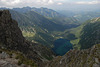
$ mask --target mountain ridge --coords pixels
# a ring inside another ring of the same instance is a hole
[[[44,16],[45,17],[49,17],[47,18],[51,17],[53,18],[54,17],[63,17],[65,15],[62,15],[59,13],[51,9],[46,8],[42,7],[41,8],[29,7],[25,7],[21,8],[15,8],[11,9],[19,12],[24,13],[31,11],[34,11]]]
[[[33,11],[30,11],[26,13],[21,13],[11,10],[10,11],[12,15],[12,18],[16,20],[17,20],[18,24],[19,22],[19,27],[20,27],[23,33],[23,34],[28,40],[33,41],[44,44],[44,45],[48,45],[52,46],[53,45],[53,41],[54,41],[56,37],[55,36],[53,33],[55,30],[55,32],[58,31],[64,31],[65,29],[74,28],[72,27],[76,27],[79,26],[75,23],[74,25],[72,20],[71,25],[70,22],[70,18],[69,21],[65,24],[67,25],[64,25],[61,23],[63,20],[62,18],[61,22],[58,23],[55,23],[58,21],[54,21],[50,19],[45,18],[44,16],[40,15],[37,13]],[[48,39],[44,36],[45,34],[48,38]],[[52,39],[49,39],[50,38]]]
[[[24,55],[24,57],[25,57],[30,60],[33,60],[35,64],[36,63],[38,66],[42,67],[43,63],[46,61],[48,61],[52,59],[55,55],[50,49],[42,45],[36,44],[38,43],[33,43],[26,40],[23,36],[19,27],[18,26],[17,22],[11,18],[11,15],[8,10],[2,10],[4,11],[0,11],[0,50],[4,51],[5,50],[10,51],[8,50],[13,51],[15,51],[16,54],[16,52],[20,52],[22,53],[21,56]],[[22,56],[19,61],[22,63],[24,63],[24,59],[22,59]]]
[[[100,40],[99,35],[100,33],[99,32],[100,28],[99,30],[100,18],[100,17],[96,18],[95,18],[87,21],[82,24],[78,27],[71,29],[67,30],[63,33],[60,35],[67,39],[70,39],[72,44],[73,44],[75,49],[81,49],[79,48],[83,49],[87,49],[91,47],[96,44],[99,44],[100,43],[99,38]]]

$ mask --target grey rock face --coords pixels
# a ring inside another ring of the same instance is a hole
[[[22,50],[18,48],[21,48],[24,43],[24,37],[22,35],[21,31],[18,26],[17,22],[12,19],[10,14],[9,11],[5,10],[4,11],[0,11],[0,43],[4,44],[1,46],[3,47],[15,50]],[[26,46],[25,44],[24,46]]]
[[[17,65],[9,63],[9,62],[2,63],[4,61],[0,62],[3,64],[0,65],[0,67],[19,67]]]
[[[8,57],[8,56],[9,55],[4,52],[3,51],[0,55],[0,59],[4,59]]]

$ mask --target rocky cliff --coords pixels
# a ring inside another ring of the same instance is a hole
[[[57,57],[46,65],[45,67],[100,67],[100,44],[96,45],[89,49],[81,50],[82,51],[78,50],[71,50],[63,56],[59,56]]]
[[[41,67],[44,62],[49,60],[53,58],[54,56],[53,52],[48,48],[41,45],[35,44],[37,43],[33,43],[26,41],[21,32],[21,30],[20,30],[16,21],[12,19],[10,14],[8,10],[4,10],[2,11],[1,9],[0,14],[0,50],[3,52],[8,52],[9,49],[11,51],[9,52],[14,51],[16,54],[16,51],[18,55],[19,51],[23,56],[24,57],[35,62],[36,64],[37,62],[37,66]]]

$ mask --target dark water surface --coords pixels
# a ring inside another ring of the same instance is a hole
[[[58,55],[62,55],[61,56],[65,54],[71,49],[73,49],[73,46],[70,42],[70,40],[64,39],[60,39],[62,38],[55,40],[54,43],[54,48],[51,49]]]

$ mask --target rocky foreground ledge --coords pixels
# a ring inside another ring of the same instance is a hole
[[[46,67],[100,67],[100,44],[96,44],[98,45],[94,45],[92,48],[83,50],[71,50],[63,56],[59,56],[54,59],[45,66]]]

